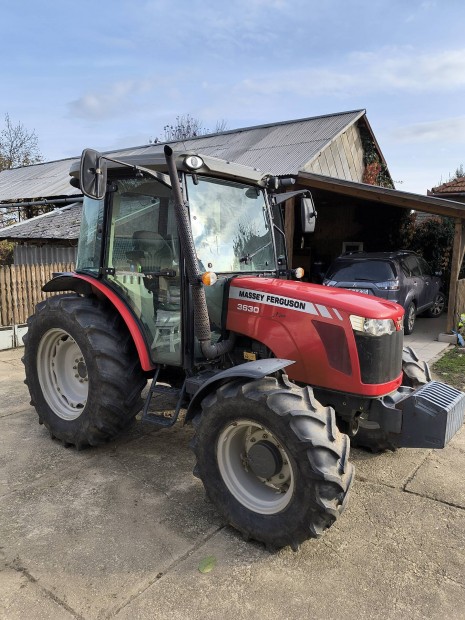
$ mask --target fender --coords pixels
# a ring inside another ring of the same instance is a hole
[[[109,286],[102,281],[89,276],[73,272],[58,274],[41,288],[45,292],[60,292],[72,290],[80,294],[86,295],[97,294],[103,295],[114,307],[126,324],[132,337],[138,353],[141,366],[144,371],[153,371],[157,366],[152,362],[149,349],[141,331],[138,321],[129,307]]]
[[[200,403],[208,394],[216,390],[221,385],[235,378],[243,378],[247,380],[251,380],[260,379],[294,363],[295,362],[291,360],[272,358],[268,358],[249,362],[235,366],[218,373],[203,383],[190,402],[186,414],[184,424],[190,422],[200,409]]]

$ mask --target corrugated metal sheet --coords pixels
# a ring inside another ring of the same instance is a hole
[[[190,150],[247,165],[278,175],[297,174],[342,132],[364,115],[364,109],[355,111],[242,129],[170,143],[174,150]],[[162,143],[137,148],[125,149],[112,154],[117,156],[144,154],[152,152],[160,152],[163,147]]]
[[[64,207],[5,228],[0,230],[0,239],[12,239],[10,240],[33,239],[37,240],[46,239],[62,239],[73,240],[78,238],[81,217],[82,203],[74,203]]]
[[[76,161],[77,158],[39,164],[8,170],[3,170],[0,174],[0,201],[5,202],[19,200],[31,200],[52,197],[80,195],[80,191],[69,184],[69,169],[72,162]]]
[[[174,150],[189,150],[251,166],[277,175],[296,174],[313,159],[342,132],[364,115],[364,109],[347,112],[245,128],[170,143]],[[78,195],[79,191],[69,185],[69,167],[79,158],[73,158],[4,171],[0,172],[0,202]],[[108,152],[115,157],[127,155],[146,154],[162,151],[164,144],[154,144]]]
[[[66,247],[46,244],[41,246],[33,245],[21,245],[17,244],[14,249],[14,265],[21,265],[47,264],[60,263],[75,263],[77,254],[77,246],[71,247]]]

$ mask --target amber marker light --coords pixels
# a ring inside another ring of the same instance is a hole
[[[210,271],[203,273],[201,277],[202,283],[206,286],[210,286],[215,284],[216,283],[218,279],[217,274],[211,271]]]
[[[303,268],[301,267],[299,267],[294,270],[294,276],[298,279],[302,279],[304,275],[305,272]]]

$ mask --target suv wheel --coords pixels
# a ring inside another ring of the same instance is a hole
[[[426,316],[433,318],[440,316],[443,312],[445,308],[445,296],[442,292],[438,292],[434,299],[433,305],[425,312]]]
[[[412,301],[407,308],[404,318],[404,332],[406,336],[412,333],[414,328],[416,317],[416,309],[415,305]]]

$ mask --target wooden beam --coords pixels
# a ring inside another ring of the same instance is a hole
[[[447,331],[451,330],[456,326],[459,309],[456,308],[457,292],[458,281],[461,267],[463,261],[465,249],[465,226],[461,218],[457,218],[455,222],[455,232],[453,246],[453,252],[451,262],[451,276],[450,280],[447,322]]]
[[[465,204],[450,200],[424,196],[377,186],[373,186],[307,172],[299,172],[298,177],[299,185],[341,194],[376,203],[389,205],[439,215],[457,218],[465,218]]]

